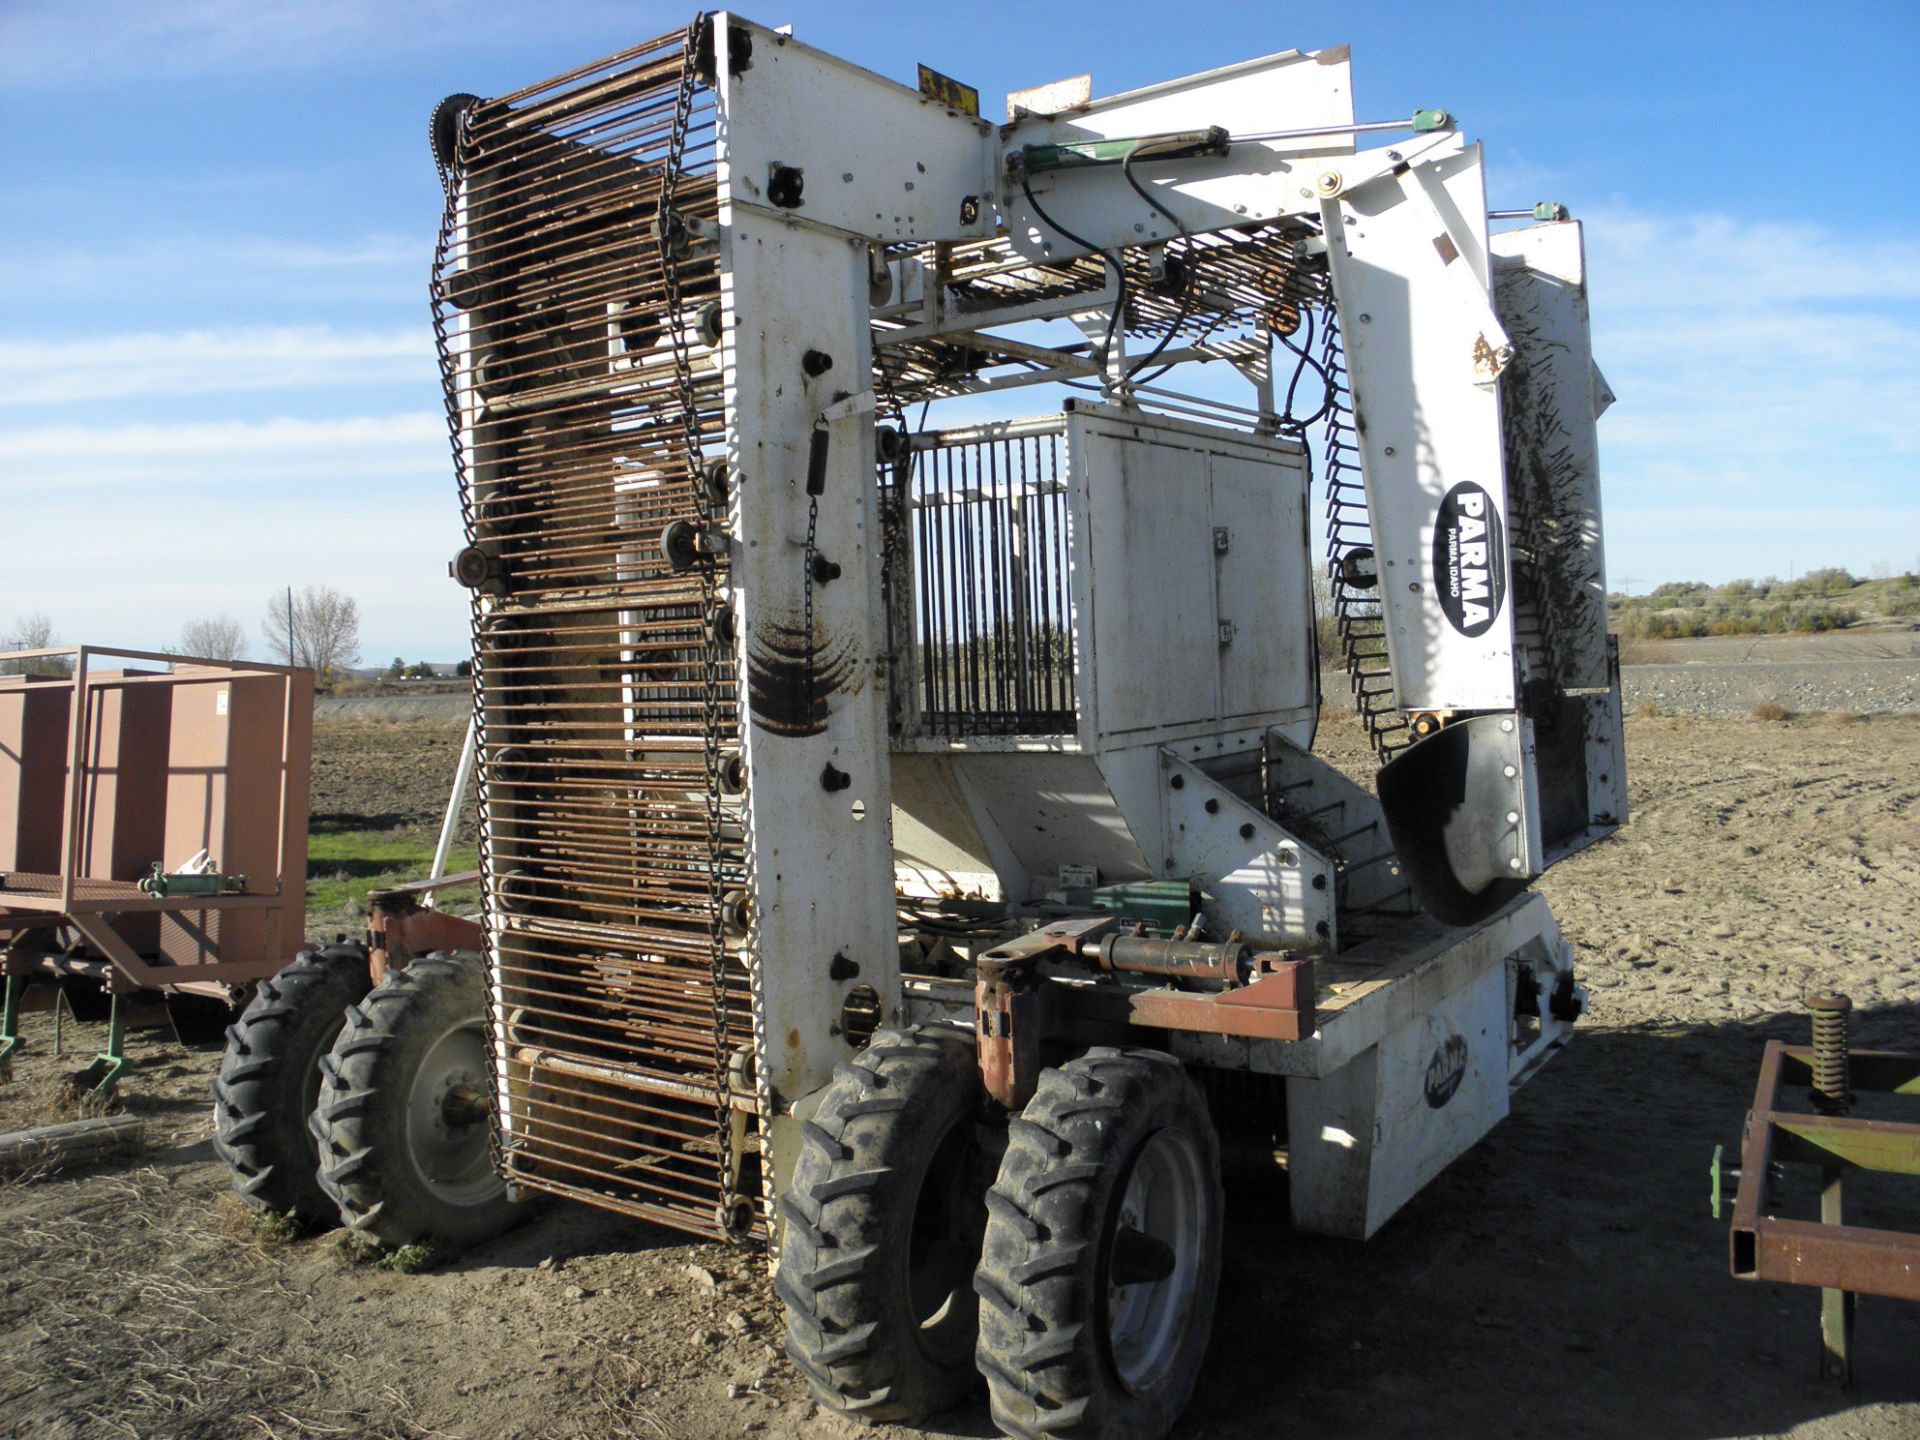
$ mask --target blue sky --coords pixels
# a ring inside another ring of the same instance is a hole
[[[424,298],[440,195],[423,136],[430,106],[454,89],[496,94],[684,23],[691,11],[652,3],[454,4],[367,0],[0,1],[0,529],[0,635],[23,611],[46,611],[63,639],[159,646],[194,617],[227,611],[254,629],[275,587],[322,580],[361,600],[364,658],[452,658],[464,650],[465,604],[443,569],[460,538]],[[1779,573],[1821,565],[1920,567],[1920,205],[1898,159],[1920,70],[1920,4],[1532,4],[1279,6],[777,4],[747,14],[908,82],[919,60],[978,86],[990,112],[1005,91],[1090,69],[1099,95],[1275,50],[1352,43],[1360,119],[1446,104],[1485,143],[1495,205],[1562,199],[1587,221],[1598,357],[1621,400],[1601,424],[1612,583]]]

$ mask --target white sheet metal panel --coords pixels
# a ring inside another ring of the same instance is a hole
[[[1466,987],[1399,1028],[1334,1075],[1322,1080],[1292,1079],[1287,1084],[1289,1193],[1294,1227],[1314,1233],[1361,1240],[1371,1237],[1402,1205],[1507,1115],[1510,1090],[1506,966],[1494,965]]]
[[[814,223],[885,241],[983,238],[993,233],[993,196],[999,157],[994,125],[958,112],[913,90],[734,14],[715,15],[715,29],[730,50],[738,28],[751,40],[751,57],[738,75],[721,65],[724,102],[722,133],[735,200],[766,205],[767,180],[773,165],[799,167],[805,176],[802,203],[794,213]],[[963,220],[963,203],[973,198],[974,219]],[[865,296],[865,277],[855,294]]]
[[[1313,702],[1317,689],[1313,666],[1311,581],[1304,556],[1309,550],[1304,473],[1293,466],[1278,466],[1270,459],[1253,460],[1224,448],[1208,453],[1214,570],[1222,719],[1234,722]]]
[[[1088,524],[1084,537],[1075,536],[1073,563],[1087,567],[1089,602],[1075,618],[1100,661],[1093,689],[1083,691],[1083,730],[1090,720],[1100,742],[1212,720],[1219,716],[1218,649],[1205,452],[1138,441],[1156,432],[1142,424],[1131,433],[1108,425],[1072,425],[1070,451],[1075,484],[1085,489]]]
[[[1032,258],[1063,259],[1085,251],[1035,214],[1017,185],[1004,179],[1003,155],[1030,145],[1064,144],[1223,127],[1232,135],[1350,125],[1354,118],[1347,46],[1311,53],[1285,52],[1093,102],[1069,114],[1029,119],[1010,127],[995,156],[1007,233],[1018,250]],[[1324,157],[1349,154],[1352,136],[1237,145],[1227,156],[1137,164],[1135,175],[1190,231],[1207,231],[1300,211],[1311,204],[1314,179]],[[1030,185],[1041,206],[1066,229],[1102,245],[1165,238],[1174,233],[1163,215],[1144,202],[1115,165],[1042,173]]]
[[[1305,468],[1297,444],[1127,410],[1076,404],[1069,416],[1069,458],[1082,746],[1088,750],[1168,741],[1293,721],[1317,702],[1306,617],[1311,613],[1305,522]]]
[[[958,781],[952,757],[895,751],[891,765],[893,844],[896,885],[902,893],[928,898],[1007,898],[994,858],[1009,868],[1010,855],[1003,843],[993,844],[983,832]]]
[[[750,938],[761,1080],[786,1103],[826,1083],[850,1047],[836,1032],[852,984],[872,985],[888,1018],[898,1015],[899,987],[890,823],[891,797],[881,665],[884,648],[872,414],[852,414],[834,424],[815,537],[819,554],[843,567],[839,579],[813,586],[811,637],[806,632],[807,463],[815,420],[833,398],[832,377],[866,375],[869,365],[865,244],[737,202],[726,152],[722,155],[724,345],[732,519],[732,571],[741,692],[748,708],[742,739],[748,779],[744,818],[755,900]],[[819,382],[804,379],[800,359],[808,348],[833,354],[836,368]],[[828,977],[836,954],[859,965],[858,981]],[[829,789],[822,781],[829,766],[847,777],[845,788]],[[811,645],[814,681],[800,678]]]
[[[1516,701],[1500,400],[1493,382],[1501,342],[1487,299],[1486,206],[1478,145],[1408,172],[1364,184],[1323,205],[1334,289],[1340,309],[1391,660],[1401,709],[1509,710]],[[1427,169],[1437,185],[1421,183]]]
[[[1217,930],[1238,929],[1256,946],[1331,949],[1335,944],[1335,876],[1332,861],[1194,766],[1163,749],[1159,754],[1159,786],[1164,815],[1162,877],[1195,881],[1208,899],[1208,915]]]

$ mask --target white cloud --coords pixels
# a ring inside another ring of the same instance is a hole
[[[69,246],[40,250],[16,245],[0,251],[0,288],[16,307],[35,306],[48,320],[93,308],[120,315],[154,313],[156,300],[171,301],[167,308],[210,303],[226,311],[243,304],[253,313],[285,316],[294,304],[314,314],[345,301],[375,302],[388,311],[403,306],[424,316],[433,237],[430,232],[405,238],[374,234],[323,243],[264,235],[184,234],[88,249]]]
[[[1610,571],[1650,579],[1720,579],[1832,563],[1863,570],[1882,558],[1909,565],[1920,548],[1920,441],[1912,422],[1920,406],[1920,256],[1909,241],[1865,230],[1839,231],[1814,221],[1745,222],[1721,215],[1661,217],[1629,210],[1592,213],[1587,233],[1596,357],[1619,399],[1600,424]]]
[[[387,416],[316,420],[281,418],[255,422],[225,420],[107,426],[63,424],[0,433],[0,496],[19,496],[32,506],[32,520],[50,506],[46,497],[67,489],[175,484],[206,487],[248,482],[351,481],[370,477],[451,474],[445,418],[430,411]],[[313,491],[310,501],[319,510],[325,492]]]
[[[431,339],[424,325],[400,332],[342,333],[325,326],[262,328],[121,335],[70,341],[0,341],[0,405],[57,404],[76,400],[419,381],[431,383],[435,373]]]

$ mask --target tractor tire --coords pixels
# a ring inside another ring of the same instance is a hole
[[[460,1250],[502,1234],[519,1215],[492,1160],[492,1090],[487,1062],[486,973],[480,958],[470,952],[440,952],[393,971],[349,1012],[339,1038],[321,1064],[322,1083],[310,1124],[320,1155],[319,1182],[336,1204],[344,1224],[367,1241],[389,1249],[430,1242]]]
[[[236,1193],[257,1212],[289,1214],[302,1225],[319,1228],[340,1223],[336,1205],[317,1179],[318,1155],[308,1125],[321,1084],[321,1063],[344,1026],[347,1011],[367,994],[372,985],[366,954],[357,946],[337,945],[301,955],[260,986],[235,1023],[228,1027],[226,1049],[212,1087],[215,1104],[214,1150],[231,1172]]]
[[[981,1135],[989,1111],[972,1044],[964,1034],[935,1027],[879,1031],[859,1055],[838,1067],[817,1111],[803,1126],[803,1142],[791,1182],[777,1204],[783,1228],[775,1287],[787,1314],[787,1353],[804,1374],[818,1404],[838,1414],[867,1422],[916,1420],[961,1401],[980,1384],[974,1360],[978,1302],[972,1290],[991,1163],[983,1154]]]
[[[988,1384],[993,1418],[1006,1434],[1025,1440],[1160,1440],[1176,1422],[1192,1394],[1208,1344],[1221,1264],[1223,1204],[1218,1142],[1203,1098],[1173,1057],[1157,1051],[1100,1047],[1043,1074],[1034,1097],[1010,1126],[1007,1151],[988,1197],[988,1218],[976,1284],[981,1300],[978,1360]]]

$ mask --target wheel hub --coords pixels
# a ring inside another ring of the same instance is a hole
[[[412,1083],[407,1110],[407,1139],[412,1162],[421,1179],[441,1198],[453,1204],[479,1204],[491,1198],[499,1186],[491,1161],[488,1119],[485,1035],[482,1025],[468,1023],[447,1030],[426,1049]]]
[[[1106,1285],[1108,1349],[1115,1372],[1127,1387],[1137,1391],[1151,1388],[1179,1350],[1180,1338],[1193,1316],[1196,1279],[1202,1263],[1200,1227],[1204,1216],[1204,1167],[1191,1138],[1172,1129],[1155,1132],[1137,1152],[1124,1185],[1103,1260]]]

